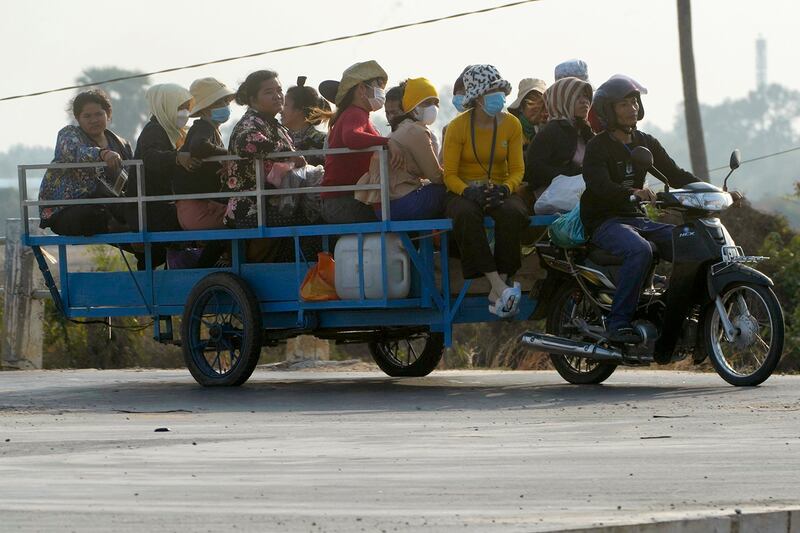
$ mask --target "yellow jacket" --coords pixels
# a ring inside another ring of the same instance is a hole
[[[444,140],[443,157],[444,182],[448,190],[460,195],[471,182],[486,182],[492,135],[492,129],[475,128],[475,138],[478,149],[473,151],[470,129],[470,117],[474,109],[458,115],[447,127]],[[491,181],[494,185],[507,185],[512,193],[521,185],[524,174],[524,164],[522,148],[523,136],[521,124],[517,118],[505,111],[498,115],[498,125]],[[475,151],[481,160],[476,160]]]

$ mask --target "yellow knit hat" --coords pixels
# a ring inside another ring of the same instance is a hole
[[[425,100],[432,98],[438,98],[438,94],[432,83],[427,78],[414,78],[407,81],[405,87],[402,102],[403,111],[408,112],[412,110]]]

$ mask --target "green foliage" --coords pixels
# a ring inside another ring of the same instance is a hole
[[[796,234],[789,236],[782,235],[778,233],[772,233],[766,239],[759,253],[771,257],[768,261],[762,264],[761,270],[772,278],[775,283],[775,291],[784,310],[786,326],[786,337],[784,355],[779,368],[785,371],[800,371],[800,304],[800,259],[800,235]]]

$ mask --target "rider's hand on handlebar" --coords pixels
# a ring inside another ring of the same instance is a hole
[[[731,191],[730,194],[733,200],[734,205],[738,205],[744,199],[744,195],[741,192],[737,191]]]
[[[651,190],[647,188],[642,189],[634,189],[633,194],[639,202],[655,202],[657,197],[656,198],[656,193]]]

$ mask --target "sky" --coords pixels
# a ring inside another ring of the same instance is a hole
[[[437,86],[451,85],[467,63],[494,63],[515,88],[522,77],[540,77],[551,83],[555,63],[579,57],[589,64],[590,81],[596,86],[615,73],[631,74],[650,90],[645,98],[646,122],[670,130],[682,95],[675,0],[542,0],[529,4],[473,16],[341,42],[156,76],[153,83],[175,82],[188,87],[195,78],[213,75],[234,88],[253,70],[268,68],[278,71],[286,88],[300,75],[307,75],[309,85],[336,78],[353,62],[376,59],[388,73],[390,85],[410,77],[426,76]],[[139,0],[134,3],[84,1],[30,2],[3,0],[0,4],[0,97],[71,85],[84,68],[102,65],[150,71],[288,46],[503,4],[509,0],[480,0],[440,1],[422,0],[352,1],[295,0],[288,2],[238,0],[234,2]],[[711,104],[743,96],[755,88],[755,41],[760,34],[767,40],[768,80],[800,90],[799,49],[796,21],[800,18],[800,3],[795,0],[694,0],[693,5],[694,48],[700,101]],[[5,126],[0,130],[0,152],[17,143],[53,146],[57,131],[68,122],[64,111],[72,95],[71,91],[0,103]]]

